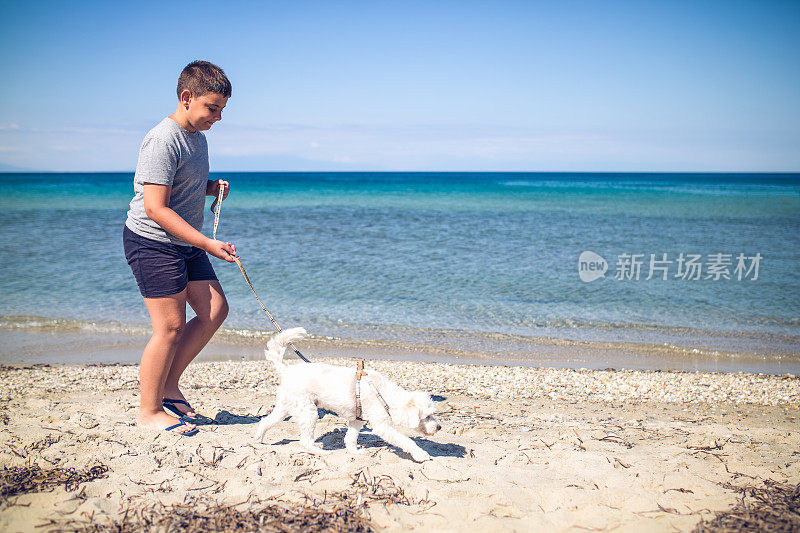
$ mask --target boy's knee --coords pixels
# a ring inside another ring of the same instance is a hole
[[[229,306],[227,300],[223,300],[222,304],[220,306],[212,316],[212,321],[216,327],[219,327],[224,321],[227,317],[229,312]]]
[[[229,306],[227,301],[223,301],[220,305],[211,307],[207,314],[198,315],[198,318],[205,324],[215,329],[219,328],[227,317],[229,310]]]
[[[177,341],[181,336],[183,332],[185,327],[185,323],[173,322],[168,322],[160,325],[156,333],[170,341]]]

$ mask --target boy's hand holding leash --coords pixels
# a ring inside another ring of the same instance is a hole
[[[236,252],[235,246],[228,242],[224,242],[214,239],[210,241],[205,251],[213,256],[231,263],[235,262]]]
[[[227,198],[230,189],[230,185],[227,181],[220,179],[216,180],[208,180],[207,183],[206,196],[219,197],[220,188],[223,188],[224,190],[222,198],[223,200]],[[215,201],[211,209],[213,213],[216,201]]]
[[[233,263],[237,255],[235,246],[228,242],[223,242],[216,240],[216,233],[219,221],[219,210],[217,207],[228,195],[230,188],[229,182],[219,179],[220,180],[208,181],[206,194],[210,196],[215,196],[216,198],[211,206],[211,210],[215,215],[213,227],[213,237],[206,251],[215,257]]]

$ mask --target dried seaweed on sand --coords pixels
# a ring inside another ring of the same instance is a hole
[[[70,468],[55,468],[44,470],[37,465],[20,467],[4,467],[0,472],[0,501],[4,500],[13,495],[31,492],[39,492],[52,490],[56,487],[63,485],[67,491],[76,490],[81,483],[104,477],[109,468],[104,465],[97,465],[82,471]]]
[[[344,532],[365,533],[374,531],[364,517],[350,506],[342,505],[321,508],[280,501],[270,500],[250,505],[247,510],[239,510],[236,506],[222,505],[209,502],[197,502],[168,506],[158,505],[146,508],[128,508],[120,518],[100,517],[88,517],[71,520],[50,520],[44,527],[55,527],[61,531],[90,532],[113,531],[140,531],[189,532],[222,531],[307,532]]]
[[[794,532],[800,531],[800,483],[795,485],[767,480],[762,487],[746,486],[742,487],[726,484],[725,488],[738,491],[741,495],[737,504],[734,508],[727,511],[716,513],[716,517],[709,521],[701,521],[695,528],[694,533],[708,533],[749,531]]]
[[[389,475],[373,476],[365,469],[353,475],[351,486],[340,492],[326,493],[323,500],[305,495],[305,502],[293,502],[276,499],[263,500],[232,505],[221,504],[208,499],[196,499],[187,503],[168,506],[159,504],[147,507],[131,504],[115,518],[108,516],[87,516],[53,519],[41,525],[64,531],[89,532],[114,531],[186,531],[191,532],[214,531],[317,532],[342,532],[367,533],[375,530],[369,521],[368,504],[375,502],[386,504],[415,505],[420,504],[434,505],[427,500],[416,501],[408,497]]]

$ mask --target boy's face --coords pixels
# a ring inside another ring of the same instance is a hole
[[[208,93],[197,97],[191,96],[190,92],[188,98],[182,98],[184,104],[188,103],[188,108],[186,116],[191,126],[197,130],[204,131],[209,130],[213,124],[222,119],[222,111],[226,105],[228,98],[216,93]],[[190,91],[183,91],[187,93]]]

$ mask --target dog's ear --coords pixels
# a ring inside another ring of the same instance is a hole
[[[408,397],[406,402],[400,410],[393,411],[393,418],[396,414],[396,423],[409,428],[416,428],[419,422],[418,416],[419,412],[415,396],[412,392]]]
[[[423,391],[415,391],[414,395],[416,399],[417,405],[422,409],[426,411],[430,410],[435,407],[432,400],[430,395]]]
[[[414,391],[411,395],[406,406],[406,411],[408,414],[408,426],[413,428],[419,425],[420,421],[427,417],[431,408],[432,401],[427,393],[420,391]]]

